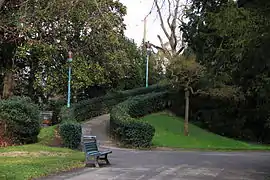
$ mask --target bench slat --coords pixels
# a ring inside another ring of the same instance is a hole
[[[85,151],[87,152],[98,151],[97,145],[96,142],[86,142],[85,144],[84,142]]]
[[[100,155],[104,155],[112,153],[112,151],[103,151],[105,152],[99,151]]]

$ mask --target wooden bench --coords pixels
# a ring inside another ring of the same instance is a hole
[[[98,162],[99,160],[103,160],[106,161],[106,164],[110,164],[109,160],[108,159],[108,154],[112,153],[113,152],[109,150],[107,151],[99,151],[97,144],[96,138],[92,138],[82,144],[84,144],[84,149],[86,157],[86,164],[89,160],[89,158],[93,157],[94,159],[94,163],[95,167],[100,167]]]

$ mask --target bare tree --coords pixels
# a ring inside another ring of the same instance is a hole
[[[183,23],[184,11],[187,5],[183,4],[181,4],[181,0],[164,0],[160,1],[158,0],[154,0],[155,8],[156,6],[158,16],[160,20],[160,24],[163,32],[164,32],[166,39],[168,43],[164,43],[164,41],[159,34],[158,36],[157,36],[160,42],[160,46],[152,44],[150,45],[155,48],[162,51],[164,53],[170,58],[178,55],[183,51],[185,47],[182,42],[180,28],[182,21]],[[162,10],[166,9],[167,13]],[[169,48],[165,45],[169,44]]]

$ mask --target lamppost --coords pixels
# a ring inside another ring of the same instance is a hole
[[[71,91],[71,67],[72,57],[72,53],[70,50],[68,53],[68,57],[67,61],[69,65],[68,78],[68,93],[67,106],[69,109],[70,105]]]
[[[149,70],[148,72],[149,66],[149,58],[151,51],[151,43],[150,45],[149,41],[145,43],[147,56],[146,57],[146,87],[148,87],[148,78]]]

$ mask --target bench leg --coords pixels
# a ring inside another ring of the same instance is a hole
[[[85,161],[86,164],[89,163],[91,156],[87,155],[86,154]]]
[[[88,160],[88,156],[86,154],[85,158],[85,162],[87,165]]]
[[[103,157],[98,159],[103,160],[107,163],[106,164],[110,165],[110,163],[108,159],[108,155],[107,154],[103,156],[105,157]]]
[[[98,161],[99,157],[97,156],[95,156],[94,161],[95,167],[99,168],[100,167]]]
[[[110,165],[110,163],[108,159],[108,155],[106,153],[105,158],[106,164]]]

